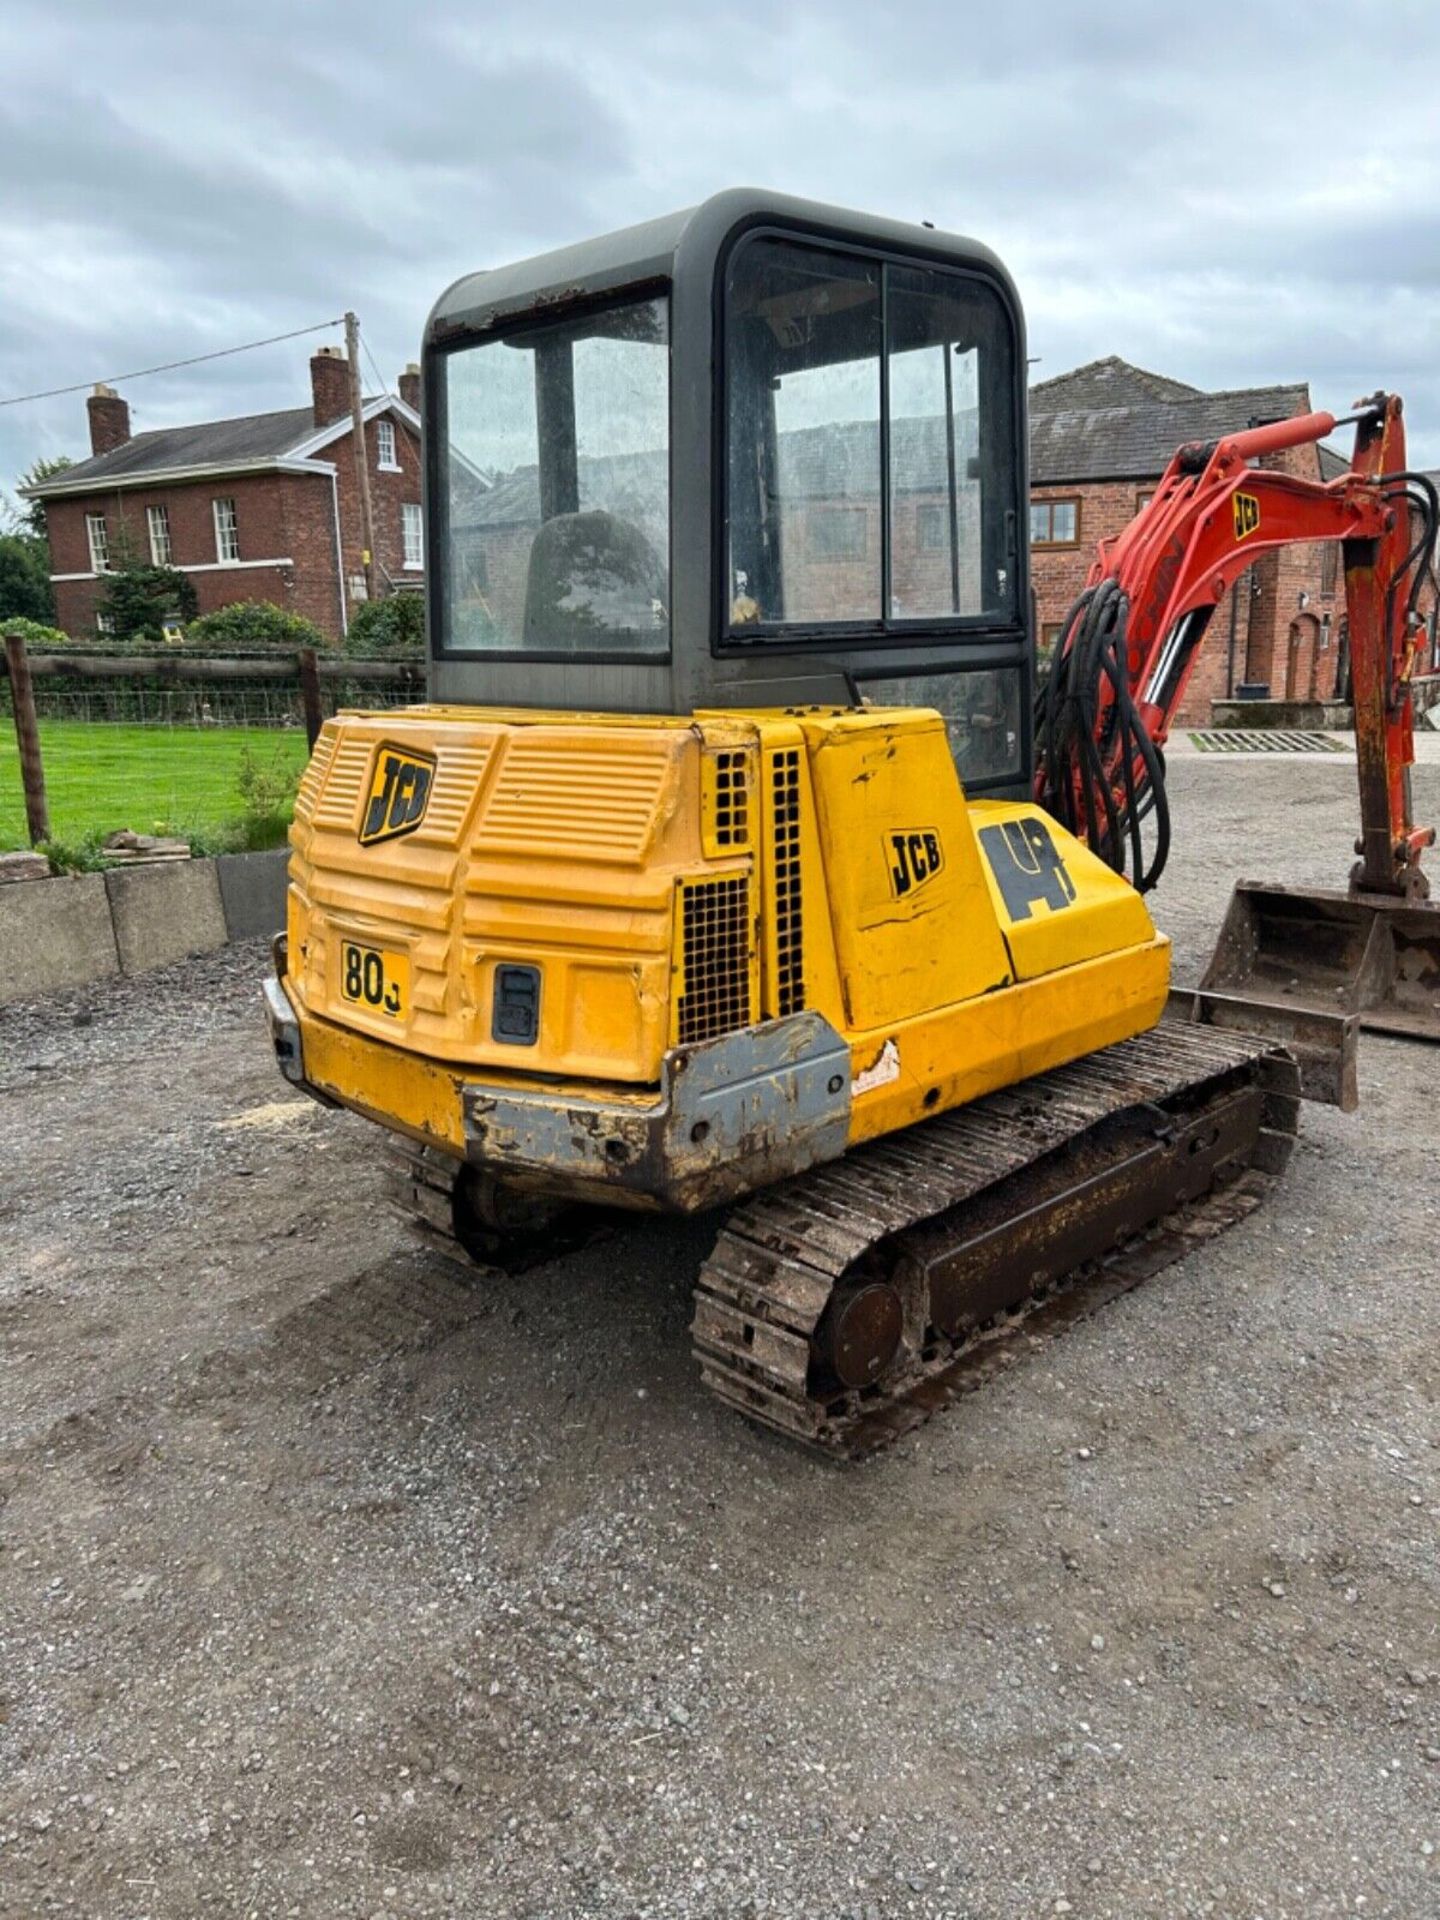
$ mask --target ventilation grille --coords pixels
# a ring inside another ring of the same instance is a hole
[[[733,877],[683,883],[681,892],[684,992],[678,1003],[678,1039],[682,1045],[714,1038],[750,1025],[749,884],[747,875]]]
[[[355,832],[362,793],[367,784],[375,751],[376,741],[372,735],[347,731],[341,734],[336,749],[332,755],[314,811],[314,823],[321,828],[346,832]]]
[[[705,849],[708,857],[715,858],[746,850],[750,847],[751,779],[748,752],[738,749],[722,749],[707,754],[704,763],[704,795]]]
[[[337,732],[331,725],[323,728],[317,740],[306,769],[299,783],[295,805],[295,815],[302,823],[311,819],[335,749]]]
[[[558,739],[512,738],[481,821],[487,849],[548,857],[577,856],[639,865],[653,832],[674,753],[673,737],[658,732],[652,739],[617,729],[600,729],[592,739],[570,732]]]
[[[774,880],[775,922],[772,939],[775,965],[776,1012],[781,1017],[804,1009],[802,897],[800,855],[800,749],[777,750],[770,756],[772,857]]]

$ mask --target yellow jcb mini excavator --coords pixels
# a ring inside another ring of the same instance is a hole
[[[430,705],[336,716],[321,732],[296,805],[288,925],[266,993],[277,1054],[291,1082],[375,1120],[396,1138],[400,1203],[448,1249],[511,1268],[573,1242],[598,1208],[729,1209],[698,1284],[693,1336],[704,1382],[743,1412],[831,1453],[860,1454],[902,1432],[983,1372],[1012,1327],[1064,1320],[1251,1208],[1290,1154],[1301,1087],[1296,1055],[1269,1035],[1226,1031],[1244,997],[1211,995],[1208,1025],[1166,1019],[1169,950],[1123,869],[1164,799],[1156,746],[1199,637],[1191,610],[1161,698],[1132,686],[1114,598],[1093,592],[1061,651],[1075,658],[1036,734],[1030,625],[1023,322],[1011,280],[986,248],[930,230],[734,191],[688,212],[457,283],[430,317],[424,359]],[[1346,570],[1392,553],[1377,487],[1355,479]],[[1211,605],[1241,543],[1239,520],[1210,565]]]

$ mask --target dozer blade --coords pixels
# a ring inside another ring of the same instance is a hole
[[[1379,894],[1298,889],[1244,882],[1236,886],[1212,959],[1200,984],[1200,996],[1226,996],[1275,1013],[1356,1016],[1365,1029],[1440,1042],[1440,904],[1404,901]],[[1259,1010],[1249,1031],[1273,1031],[1283,1040],[1285,1025],[1261,1029]]]
[[[1314,1103],[1333,1105],[1348,1113],[1359,1106],[1358,1061],[1359,1016],[1286,1001],[1282,1003],[1235,993],[1177,987],[1171,989],[1165,1017],[1269,1039],[1282,1044],[1295,1060],[1298,1069],[1300,1098]]]

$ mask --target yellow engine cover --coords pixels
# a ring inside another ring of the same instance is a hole
[[[966,802],[938,715],[922,710],[707,713],[671,718],[420,707],[399,712],[343,714],[326,725],[300,789],[292,838],[288,993],[303,1030],[310,1077],[323,1091],[404,1131],[464,1151],[460,1087],[553,1088],[558,1102],[589,1090],[640,1104],[654,1097],[675,1051],[807,1011],[820,1014],[850,1050],[849,1141],[867,1139],[1143,1030],[1159,1017],[1168,985],[1168,949],[1133,890],[1032,805]]]

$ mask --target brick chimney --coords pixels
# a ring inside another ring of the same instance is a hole
[[[318,428],[327,426],[350,412],[350,381],[348,361],[342,349],[330,345],[318,349],[310,361],[314,424]]]
[[[420,367],[415,363],[409,363],[399,377],[398,390],[400,399],[413,410],[418,413],[420,409]]]
[[[87,401],[87,407],[92,455],[105,454],[126,444],[132,436],[128,403],[106,384],[97,383]]]

